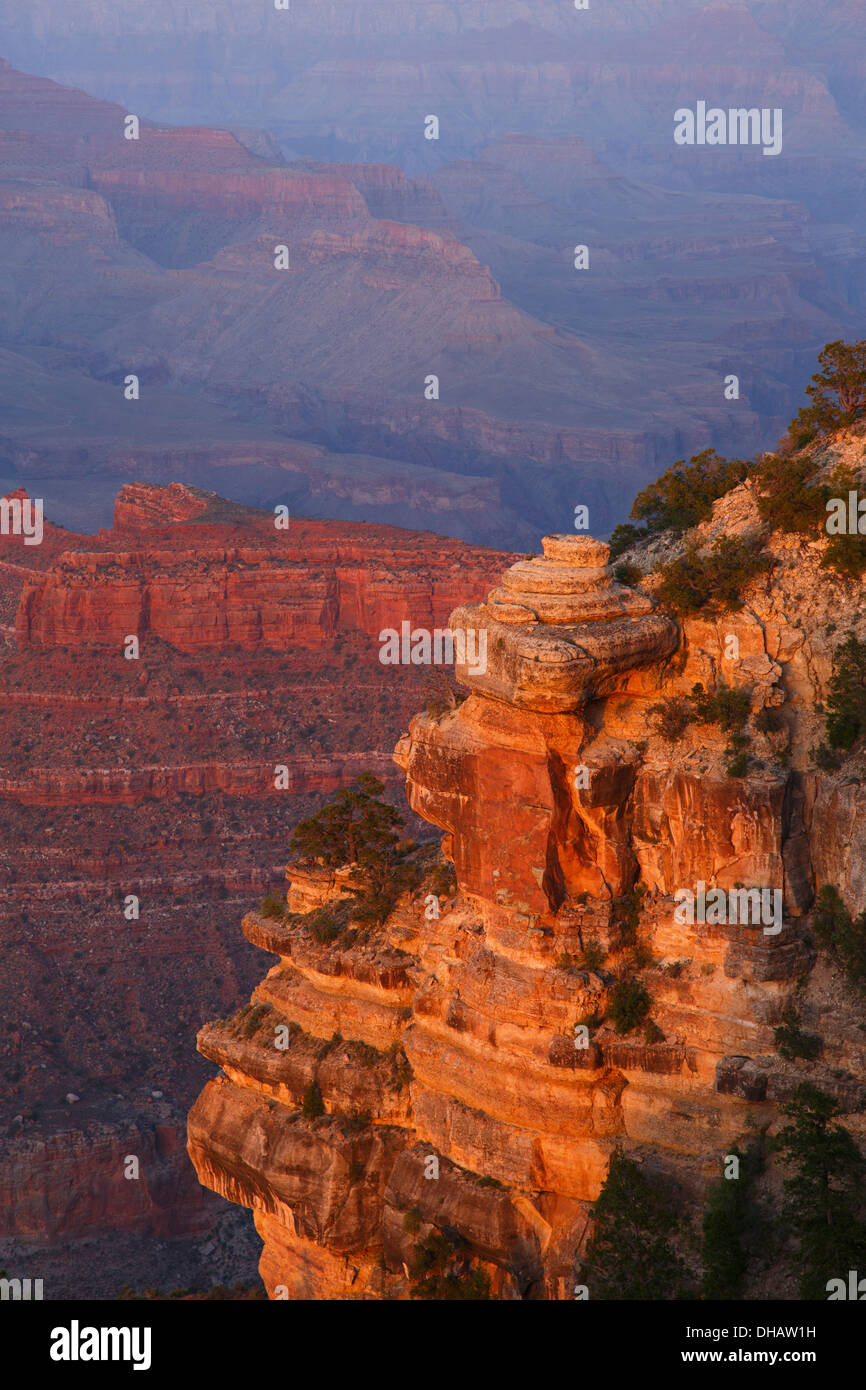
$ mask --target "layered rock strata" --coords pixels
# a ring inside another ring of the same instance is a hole
[[[672,745],[654,731],[653,706],[719,671],[716,650],[732,632],[742,637],[742,661],[732,680],[751,693],[753,712],[788,702],[791,724],[805,715],[796,644],[786,629],[770,657],[772,637],[752,609],[725,617],[724,632],[701,620],[680,625],[657,610],[649,594],[614,582],[605,546],[583,537],[547,537],[543,556],[513,565],[483,603],[455,610],[450,627],[486,640],[487,661],[466,661],[459,674],[472,693],[458,708],[417,716],[396,750],[413,810],[444,831],[443,850],[457,872],[454,893],[405,896],[374,941],[316,939],[321,906],[341,897],[341,875],[290,864],[287,914],[279,922],[248,915],[246,937],[279,958],[241,1016],[202,1031],[198,1048],[222,1068],[190,1112],[188,1149],[204,1185],[252,1208],[264,1246],[260,1270],[271,1297],[355,1299],[412,1296],[417,1245],[433,1232],[460,1241],[489,1276],[494,1298],[570,1298],[575,1266],[612,1151],[619,1146],[678,1182],[687,1208],[696,1208],[723,1155],[778,1118],[776,1108],[806,1076],[840,1099],[853,1133],[866,1129],[866,1041],[826,962],[819,967],[802,923],[815,889],[808,780],[774,753],[768,734],[745,778],[728,775],[722,731],[704,723]],[[777,918],[742,914],[739,920],[688,920],[679,891],[703,886],[727,890],[762,889],[780,909]],[[823,1038],[818,1060],[785,1062],[773,1034],[798,987],[797,1005]],[[650,1023],[630,1024],[611,1008],[618,982],[639,980],[651,998]],[[317,1119],[302,1103],[316,1085],[324,1112]],[[281,1025],[291,1041],[283,1052],[273,1044]]]
[[[224,1278],[219,1258],[197,1254],[219,1225],[252,1230],[244,1214],[201,1190],[185,1152],[186,1113],[210,1070],[188,1043],[202,1023],[248,995],[258,977],[257,954],[235,929],[243,905],[279,885],[287,831],[330,793],[368,769],[394,787],[401,777],[390,753],[432,674],[416,667],[388,670],[378,661],[380,627],[443,624],[459,595],[485,593],[503,560],[478,548],[385,526],[305,520],[292,513],[289,532],[276,532],[273,516],[192,486],[137,484],[120,489],[112,528],[84,535],[45,522],[40,546],[11,531],[0,542],[0,719],[16,731],[0,755],[4,834],[0,858],[0,944],[4,966],[0,998],[0,1185],[6,1218],[0,1221],[0,1268],[20,1271],[15,1242],[38,1245],[47,1296],[113,1297],[126,1282],[165,1288]],[[125,660],[123,636],[140,634],[139,660]],[[123,1175],[128,1153],[141,1159],[140,1182]],[[253,1262],[233,1266],[231,1283],[255,1277]],[[24,589],[28,619],[13,627]],[[124,916],[134,897],[139,917]]]
[[[432,627],[443,620],[468,580],[480,591],[501,566],[503,555],[443,538],[432,538],[396,528],[291,519],[287,530],[280,532],[263,512],[222,502],[216,495],[192,487],[127,485],[118,493],[114,528],[83,538],[53,556],[48,567],[25,577],[16,615],[16,637],[21,648],[123,643],[127,634],[159,637],[179,650],[323,648],[342,630],[377,638],[380,630],[408,620]]]

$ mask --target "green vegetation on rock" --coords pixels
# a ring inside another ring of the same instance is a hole
[[[652,1180],[637,1163],[618,1151],[612,1155],[603,1187],[593,1207],[593,1230],[578,1268],[578,1279],[587,1286],[590,1300],[630,1300],[639,1301],[676,1300],[688,1297],[691,1291],[687,1268],[671,1242],[683,1229],[674,1202],[659,1180]]]
[[[805,1299],[826,1300],[828,1280],[847,1277],[849,1269],[866,1269],[866,1162],[850,1132],[834,1120],[843,1112],[836,1100],[808,1082],[798,1086],[792,1101],[780,1106],[781,1113],[792,1121],[773,1140],[773,1147],[792,1174],[784,1182],[785,1204],[781,1214],[783,1227],[793,1233],[797,1244],[790,1263],[798,1278],[800,1296]]]

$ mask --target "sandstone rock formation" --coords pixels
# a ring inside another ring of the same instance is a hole
[[[802,633],[778,619],[784,575],[770,621],[767,594],[756,591],[748,607],[713,624],[696,619],[679,624],[656,609],[650,595],[613,582],[603,544],[571,536],[545,538],[543,557],[516,563],[482,604],[456,609],[451,628],[488,633],[487,669],[460,673],[471,694],[458,708],[416,716],[396,752],[413,810],[442,829],[458,888],[432,899],[425,887],[403,898],[374,941],[328,941],[314,930],[322,905],[340,900],[341,877],[321,869],[289,864],[288,913],[278,922],[250,912],[243,924],[247,939],[280,957],[241,1015],[202,1030],[198,1048],[222,1068],[189,1114],[189,1151],[204,1185],[251,1208],[264,1243],[260,1270],[271,1297],[356,1299],[411,1296],[415,1246],[433,1231],[459,1238],[490,1277],[493,1297],[570,1298],[574,1264],[612,1151],[619,1146],[675,1179],[693,1208],[731,1146],[776,1121],[776,1106],[807,1076],[840,1099],[854,1134],[866,1132],[866,1046],[855,1006],[825,961],[818,963],[802,923],[814,890],[815,804],[826,805],[826,791],[771,750],[742,778],[727,775],[720,731],[704,723],[673,745],[655,731],[652,706],[721,670],[727,633],[741,638],[742,669],[726,668],[726,677],[751,692],[754,708],[788,703],[796,759],[811,712],[799,681]],[[707,887],[778,889],[785,907],[777,932],[762,920],[687,922],[674,895]],[[818,1061],[785,1062],[776,1049],[774,1029],[799,986],[798,1007],[823,1038]],[[618,978],[639,978],[651,997],[651,1027],[621,1026],[610,1006]],[[314,1083],[321,1096],[322,1116],[301,1108]]]

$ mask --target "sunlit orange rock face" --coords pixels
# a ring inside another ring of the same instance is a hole
[[[467,650],[486,650],[485,670],[474,672],[468,662],[457,671],[474,693],[448,725],[419,718],[398,757],[406,768],[412,808],[449,832],[458,879],[466,891],[532,915],[555,909],[577,892],[622,894],[632,886],[638,866],[619,824],[635,780],[635,751],[596,736],[586,714],[590,705],[625,682],[632,667],[659,666],[679,644],[677,625],[656,613],[647,597],[614,582],[604,564],[608,547],[574,536],[547,539],[545,558],[515,563],[484,605],[454,610],[450,627],[467,633]],[[574,777],[578,763],[586,770],[577,781]]]
[[[221,1068],[189,1114],[189,1151],[204,1185],[251,1208],[264,1244],[260,1269],[270,1297],[372,1299],[418,1296],[417,1246],[433,1233],[461,1239],[467,1260],[487,1273],[493,1298],[572,1298],[577,1261],[611,1153],[619,1146],[677,1184],[685,1210],[697,1216],[707,1182],[719,1176],[722,1155],[777,1118],[777,1107],[806,1075],[840,1099],[853,1132],[864,1130],[866,1050],[856,1008],[825,961],[817,965],[803,926],[817,880],[812,860],[817,804],[824,837],[831,819],[826,792],[805,770],[802,752],[827,666],[816,639],[811,661],[781,613],[787,578],[780,551],[779,592],[763,591],[742,612],[680,624],[657,609],[648,584],[632,589],[613,580],[605,546],[583,537],[548,537],[543,556],[513,564],[483,603],[458,606],[449,622],[477,657],[458,668],[469,695],[459,706],[417,715],[395,752],[414,811],[443,830],[443,852],[456,871],[455,888],[432,877],[401,899],[380,931],[326,941],[319,909],[341,897],[341,874],[313,865],[289,865],[288,913],[279,921],[248,914],[245,936],[278,958],[245,1012],[201,1031],[198,1049]],[[661,736],[653,707],[721,674],[751,694],[751,759],[745,777],[728,773],[727,736],[715,725],[694,723],[674,742]],[[780,894],[780,918],[689,922],[676,894],[708,888],[761,887]],[[823,1037],[822,1056],[811,1063],[783,1061],[773,1034],[800,981],[799,1017]],[[616,984],[639,979],[651,999],[649,1014],[635,1024],[615,1011]],[[761,733],[760,710],[785,706],[788,733]],[[721,667],[732,633],[738,638],[743,667]],[[302,1107],[315,1082],[324,1114]]]

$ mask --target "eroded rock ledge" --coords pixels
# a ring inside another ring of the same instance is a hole
[[[613,581],[606,547],[587,538],[547,537],[542,557],[514,564],[484,603],[454,611],[451,629],[488,633],[486,669],[458,672],[471,695],[454,710],[417,716],[395,752],[414,810],[444,831],[443,852],[457,872],[454,893],[405,895],[374,941],[316,941],[317,910],[341,894],[341,875],[311,866],[289,866],[288,912],[279,922],[251,912],[243,924],[249,939],[279,957],[245,1012],[202,1031],[198,1048],[222,1068],[190,1112],[189,1150],[203,1184],[252,1208],[264,1245],[260,1270],[272,1298],[409,1298],[413,1252],[431,1231],[457,1238],[489,1275],[494,1298],[570,1298],[572,1271],[612,1150],[618,1145],[671,1174],[695,1206],[732,1145],[776,1121],[776,1106],[807,1076],[840,1098],[855,1133],[866,1129],[866,1039],[829,966],[816,964],[803,922],[815,888],[812,823],[820,789],[780,754],[782,742],[756,733],[750,775],[726,774],[723,735],[714,725],[693,725],[676,745],[656,734],[650,712],[660,699],[724,677],[749,689],[753,710],[786,704],[791,741],[809,712],[801,639],[748,608],[718,624],[673,622],[645,594]],[[674,894],[700,883],[725,889],[758,886],[782,893],[782,928],[679,921]],[[784,1062],[773,1031],[797,987],[802,1019],[824,1039],[819,1060]],[[612,992],[623,977],[639,980],[651,996],[651,1027],[619,1032],[610,1013]],[[723,651],[731,631],[740,636],[743,662],[726,672]],[[305,1119],[302,1106],[314,1086],[324,1113]],[[588,1046],[574,1045],[579,1023],[589,1026]],[[291,1040],[283,1052],[274,1043],[280,1027]]]

